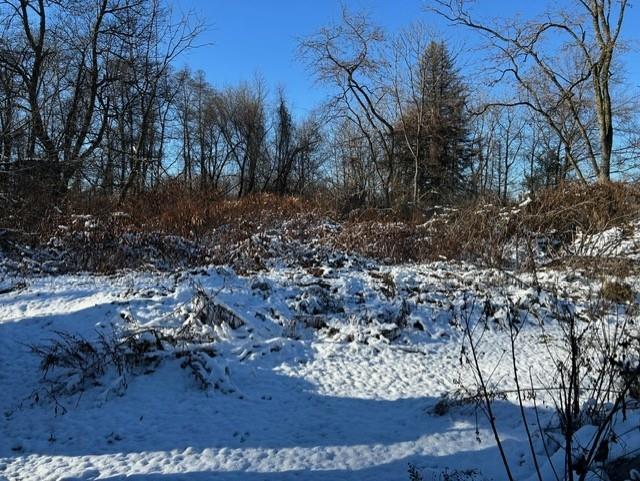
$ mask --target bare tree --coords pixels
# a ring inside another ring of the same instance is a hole
[[[330,181],[330,187],[336,192],[334,197],[340,205],[349,208],[359,208],[372,203],[376,193],[375,159],[370,156],[371,151],[367,140],[350,120],[344,118],[337,122],[333,122],[329,134],[329,156],[331,160],[330,170],[331,174]]]
[[[599,182],[609,182],[611,175],[611,159],[614,142],[614,111],[611,96],[611,81],[613,73],[614,55],[620,46],[619,38],[628,5],[627,0],[576,0],[576,10],[550,13],[544,19],[525,22],[513,20],[500,25],[494,25],[474,19],[468,9],[464,0],[434,0],[432,9],[449,20],[477,31],[488,39],[497,56],[503,62],[498,69],[498,79],[511,78],[522,90],[522,98],[502,103],[508,105],[525,105],[544,117],[567,145],[571,140],[564,137],[566,133],[553,117],[554,108],[563,107],[570,113],[586,149],[586,158]],[[584,97],[578,96],[577,91],[586,83],[591,83],[592,97],[589,107],[597,119],[598,136],[591,135],[582,115]],[[534,81],[541,76],[553,94],[554,100],[550,105]],[[579,176],[583,178],[576,158],[571,155],[570,159]],[[567,51],[571,53],[572,62],[567,65],[563,62]],[[549,43],[555,43],[561,50],[554,52]]]
[[[128,156],[131,160],[128,175],[121,192],[122,199],[134,188],[141,188],[144,184],[148,167],[153,164],[161,148],[157,142],[156,129],[158,100],[165,80],[170,73],[172,62],[181,54],[194,46],[195,40],[204,27],[202,23],[193,24],[191,18],[186,17],[176,22],[172,19],[171,12],[163,7],[159,0],[144,0],[137,5],[141,10],[127,10],[123,20],[128,28],[122,35],[126,68],[126,87],[132,90],[138,118],[137,125],[130,144]]]
[[[520,160],[524,142],[524,132],[526,124],[522,118],[518,116],[519,112],[509,109],[502,109],[498,118],[498,123],[501,140],[498,144],[498,153],[500,164],[499,173],[498,192],[504,201],[508,200],[509,188],[512,180],[510,176],[515,165]]]
[[[419,202],[419,183],[422,154],[421,148],[424,143],[423,130],[427,107],[427,88],[426,84],[427,76],[423,70],[426,65],[421,61],[429,41],[427,31],[423,24],[415,24],[400,34],[393,43],[393,67],[392,84],[393,94],[399,113],[402,137],[413,161],[413,178],[412,201],[415,207]]]
[[[31,133],[27,155],[31,159],[42,156],[46,162],[46,169],[54,191],[63,192],[83,160],[99,146],[104,132],[104,110],[99,112],[97,106],[100,86],[105,80],[104,64],[101,55],[105,40],[104,27],[108,17],[113,14],[117,6],[107,0],[88,5],[81,5],[71,1],[58,2],[50,5],[42,0],[34,1],[23,0],[11,1],[7,0],[1,5],[6,11],[2,18],[4,32],[11,32],[18,39],[17,48],[9,49],[0,57],[3,66],[16,74],[23,85],[28,108]],[[70,9],[75,9],[74,26],[77,30],[72,39],[69,30],[70,25],[63,22],[49,24],[49,19],[69,14]],[[65,104],[63,110],[54,110],[48,103],[52,99]],[[92,131],[96,114],[102,117],[101,124],[96,130]]]
[[[343,9],[341,24],[324,28],[314,35],[301,41],[300,46],[301,53],[320,81],[334,85],[338,91],[331,105],[340,112],[340,116],[349,120],[355,125],[367,141],[382,184],[385,206],[390,207],[392,203],[392,191],[396,176],[396,140],[392,99],[390,98],[388,86],[381,77],[386,61],[383,54],[384,44],[384,34],[380,28],[372,24],[366,15],[353,15]],[[375,151],[380,148],[383,159],[379,163]]]

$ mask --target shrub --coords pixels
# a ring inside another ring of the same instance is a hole
[[[83,262],[75,262],[77,268],[105,271],[126,267],[142,267],[150,261],[141,253],[148,247],[148,254],[164,256],[163,262],[151,262],[155,267],[193,265],[207,262],[228,263],[231,255],[241,256],[248,269],[261,267],[269,249],[258,238],[263,235],[279,236],[283,243],[304,242],[353,253],[389,263],[426,262],[444,259],[477,262],[490,267],[534,268],[541,257],[547,262],[594,254],[585,248],[596,233],[616,226],[624,236],[630,221],[640,217],[640,189],[637,185],[618,183],[586,186],[568,183],[556,189],[537,192],[533,198],[522,204],[506,203],[490,197],[477,198],[451,207],[436,207],[423,211],[414,210],[410,217],[395,209],[359,209],[341,217],[327,205],[326,199],[313,200],[264,194],[258,194],[239,199],[229,199],[218,193],[189,189],[178,181],[171,181],[150,191],[139,193],[121,202],[116,197],[89,193],[70,194],[61,205],[49,206],[37,221],[32,218],[5,217],[6,228],[0,233],[0,248],[7,252],[20,245],[44,246],[53,238],[59,240],[58,247],[88,254]],[[176,244],[192,243],[189,249],[198,252],[186,256]],[[176,236],[167,244],[160,239],[164,236]],[[25,254],[19,252],[14,257],[20,258]]]
[[[634,293],[630,285],[626,283],[618,281],[606,281],[601,288],[601,296],[604,300],[618,304],[631,303],[634,301],[635,297]]]
[[[103,384],[103,378],[110,373],[115,374],[115,380],[108,385],[105,395],[113,394],[120,395],[126,390],[128,375],[149,374],[162,362],[168,359],[180,359],[182,368],[189,370],[202,389],[215,388],[227,393],[234,391],[222,377],[213,360],[216,355],[214,344],[220,339],[216,327],[224,325],[234,330],[243,324],[243,320],[223,305],[216,303],[213,297],[201,288],[196,288],[196,293],[188,305],[185,319],[176,327],[142,326],[128,314],[123,314],[124,326],[109,333],[98,333],[96,340],[89,340],[78,334],[58,331],[54,332],[55,338],[46,345],[31,345],[31,351],[40,358],[40,365],[46,395],[56,403],[56,410],[62,406],[58,401],[60,396],[72,395]],[[180,318],[184,316],[176,310],[173,317]]]

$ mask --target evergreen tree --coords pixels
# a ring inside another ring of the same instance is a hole
[[[456,70],[451,56],[444,42],[431,41],[421,59],[420,71],[424,78],[421,83],[426,90],[424,97],[426,104],[423,129],[425,142],[423,167],[420,177],[422,192],[432,193],[437,201],[462,191],[464,171],[469,158],[468,119],[465,111],[466,95],[466,88]]]
[[[466,99],[466,87],[455,68],[453,59],[444,42],[431,41],[424,50],[416,70],[414,91],[421,91],[420,100],[424,105],[411,104],[406,110],[403,124],[412,145],[419,145],[419,156],[417,164],[417,182],[422,202],[434,203],[446,201],[464,192],[464,174],[471,155],[469,136],[469,120],[465,109]],[[407,164],[412,162],[404,155]],[[404,172],[410,172],[408,167]],[[407,182],[414,181],[407,178]]]

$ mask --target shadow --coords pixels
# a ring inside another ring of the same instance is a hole
[[[123,455],[135,453],[180,452],[206,452],[214,456],[240,455],[241,451],[254,450],[269,452],[289,450],[292,457],[309,455],[314,450],[337,456],[350,448],[365,455],[379,451],[383,457],[405,455],[426,450],[445,451],[453,445],[480,448],[492,440],[488,433],[488,423],[471,406],[453,408],[442,417],[430,413],[439,399],[431,397],[405,398],[392,400],[343,397],[318,393],[318,387],[301,378],[284,375],[278,369],[283,359],[275,355],[271,360],[263,358],[260,362],[228,363],[231,381],[240,389],[236,394],[223,394],[217,391],[205,392],[198,389],[189,375],[176,361],[169,361],[152,374],[131,379],[127,390],[122,397],[114,397],[103,403],[97,402],[99,389],[86,393],[79,399],[74,398],[66,415],[55,416],[49,403],[14,411],[7,424],[17,439],[25,439],[27,448],[18,453],[2,453],[10,457],[28,454],[55,456]],[[518,423],[520,415],[518,406],[500,400],[495,406],[508,438],[513,438],[513,425]],[[476,426],[486,431],[482,444],[476,441]],[[443,446],[430,446],[441,441]]]
[[[112,397],[102,404],[99,395],[104,391],[99,387],[64,401],[68,410],[67,414],[55,416],[51,403],[42,403],[15,411],[8,422],[10,426],[27,425],[28,453],[73,456],[194,449],[300,448],[378,443],[389,444],[415,440],[427,432],[444,430],[453,420],[452,416],[432,417],[424,413],[438,400],[431,398],[415,398],[392,400],[358,399],[317,394],[317,387],[302,379],[277,373],[274,358],[260,363],[227,363],[231,381],[239,391],[232,394],[224,394],[216,390],[205,392],[198,388],[188,371],[181,369],[179,361],[168,361],[152,374],[131,378],[123,397]],[[471,437],[474,428],[470,425],[465,428]],[[48,441],[52,434],[56,441]]]
[[[44,456],[70,458],[93,457],[99,465],[104,456],[117,457],[121,462],[148,466],[149,474],[119,475],[101,479],[138,481],[263,480],[301,479],[314,481],[407,479],[407,462],[437,473],[445,467],[486,469],[495,472],[500,461],[485,420],[468,407],[455,408],[440,417],[429,413],[440,399],[431,397],[388,399],[354,398],[323,392],[323,386],[292,374],[300,371],[297,367],[313,361],[316,352],[308,341],[287,340],[281,349],[253,360],[240,361],[238,355],[217,357],[220,371],[229,373],[230,382],[238,389],[232,394],[199,390],[189,373],[181,367],[179,360],[168,360],[154,372],[128,379],[128,387],[122,396],[102,397],[106,386],[99,386],[71,399],[62,400],[68,408],[67,414],[57,416],[50,402],[26,402],[19,407],[7,405],[4,393],[0,405],[5,413],[0,438],[0,456],[8,465],[19,458]],[[89,331],[123,309],[122,304],[101,303],[62,314],[46,315],[0,324],[0,386],[7,386],[13,397],[24,398],[35,385],[38,378],[37,358],[20,355],[20,362],[7,358],[16,354],[16,348],[8,342],[38,342],[49,337],[52,329],[76,331],[81,324]],[[511,453],[523,460],[528,456],[518,406],[500,400],[495,407]],[[190,472],[162,475],[161,459]],[[149,299],[133,299],[128,304],[149,303]],[[476,440],[477,427],[484,432],[482,442]],[[340,392],[340,386],[333,385],[332,392]]]

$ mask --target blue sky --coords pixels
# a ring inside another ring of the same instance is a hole
[[[450,27],[440,18],[425,11],[425,0],[192,0],[170,0],[176,13],[194,11],[209,27],[199,41],[210,45],[194,50],[180,60],[195,70],[203,70],[208,80],[216,87],[235,84],[243,80],[251,80],[259,73],[273,92],[279,86],[284,87],[296,113],[302,115],[320,103],[327,96],[327,90],[315,83],[303,64],[296,57],[297,39],[313,33],[323,26],[339,19],[342,4],[351,10],[364,10],[370,13],[373,20],[391,33],[417,20],[425,22],[450,43],[453,49],[464,53],[474,46],[475,37],[463,29]],[[519,14],[526,17],[544,9],[545,3],[537,0],[480,0],[475,3],[475,11],[489,18]],[[635,51],[627,54],[626,64],[629,75],[636,87],[640,87],[640,55],[638,51],[640,32],[640,6],[629,10],[626,20],[626,37],[632,40]]]

